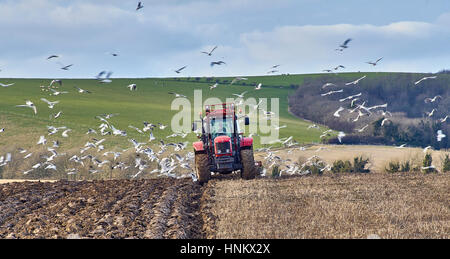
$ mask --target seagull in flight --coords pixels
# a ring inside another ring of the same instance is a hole
[[[337,137],[340,143],[342,143],[342,138],[346,136],[346,134],[345,133],[341,131],[341,132],[338,133]]]
[[[52,109],[53,109],[55,105],[59,103],[59,101],[56,101],[52,102],[44,98],[41,98],[41,100],[47,103],[49,108]]]
[[[280,71],[276,70],[272,70],[266,73],[268,74],[272,74]]]
[[[344,41],[341,45],[340,44],[338,49],[335,50],[339,51],[342,51],[347,48],[348,48],[348,43],[353,39],[349,38],[348,39]]]
[[[366,124],[363,128],[359,129],[356,130],[361,133],[362,132],[370,125]]]
[[[333,116],[338,117],[340,117],[340,114],[338,114],[344,110],[344,108],[343,107],[339,107],[337,111],[333,114]]]
[[[427,153],[428,150],[432,148],[432,146],[428,146],[423,149],[423,153]]]
[[[322,90],[323,89],[329,86],[336,86],[336,84],[332,83],[326,83],[322,86]]]
[[[434,109],[430,112],[426,112],[426,113],[428,117],[432,117],[434,113],[436,110],[437,109]]]
[[[356,97],[358,97],[362,95],[362,93],[358,93],[360,94],[353,95],[340,99],[339,102],[344,102],[342,101],[350,100]]]
[[[374,62],[370,61],[365,63],[375,66],[376,66],[379,61],[383,59],[383,57],[382,57],[378,59]]]
[[[259,83],[255,88],[255,90],[260,90],[262,86],[262,83]]]
[[[144,7],[142,3],[142,2],[139,1],[137,6],[136,11],[138,11],[138,10],[143,8]]]
[[[402,144],[402,145],[395,147],[396,148],[400,149],[405,148],[406,144]]]
[[[127,86],[130,90],[131,91],[133,91],[137,89],[137,88],[136,84],[131,84]]]
[[[227,64],[223,61],[214,61],[210,63],[210,66],[213,67],[214,65],[218,65]]]
[[[416,85],[425,80],[432,79],[434,79],[438,77],[436,76],[430,76],[428,77],[424,77],[414,83]]]
[[[230,84],[231,85],[236,82],[239,81],[244,80],[248,80],[248,78],[241,77],[237,77],[233,79]]]
[[[87,90],[82,89],[76,86],[75,87],[73,87],[77,89],[79,93],[89,93],[90,95],[91,92]]]
[[[218,85],[218,83],[214,83],[216,84],[210,86],[210,90],[211,90],[217,87]]]
[[[8,87],[14,85],[15,83],[6,84],[0,83],[0,86],[4,87]]]
[[[209,52],[202,51],[201,53],[203,53],[209,56],[211,56],[213,51],[219,46],[216,46]]]
[[[37,145],[45,145],[47,142],[46,138],[44,137],[46,136],[40,136],[39,141],[38,139]]]
[[[112,81],[111,79],[110,81],[110,76],[111,76],[113,72],[109,71],[111,72],[101,71],[96,77],[96,79],[100,81],[100,83],[111,83]],[[102,77],[105,73],[106,75],[106,76],[103,80]]]
[[[49,55],[51,56],[47,57],[47,60],[49,60],[53,58],[57,58],[60,56],[56,55]]]
[[[65,91],[60,92],[53,89],[49,89],[54,93],[50,95],[52,95],[56,96],[61,94],[65,94],[69,92]]]
[[[177,97],[181,97],[188,98],[184,95],[172,92],[167,93],[170,94],[175,95],[175,97],[179,98]]]
[[[60,111],[52,116],[54,117],[52,118],[56,119],[60,117],[62,113],[62,111]]]
[[[344,41],[344,43],[339,46],[342,48],[348,48],[347,44],[353,39],[349,38],[348,39]]]
[[[67,70],[65,71],[69,70],[70,67],[74,65],[72,64],[68,65],[64,65],[66,66],[62,65],[63,67],[60,68],[63,70]]]
[[[246,91],[240,94],[231,94],[237,96],[239,98],[244,98],[244,95],[248,92]]]
[[[443,134],[442,130],[438,130],[437,133],[437,141],[439,142],[444,138],[447,136],[444,134]]]
[[[336,93],[342,93],[343,91],[343,89],[339,89],[341,90],[326,92],[328,93],[321,94],[321,96],[325,96],[330,95]]]
[[[71,129],[68,129],[64,131],[63,130],[62,137],[68,138],[66,137],[69,137],[67,133],[71,131]]]
[[[187,67],[188,66],[184,66],[176,70],[173,71],[177,73],[177,74],[181,72],[181,71]]]
[[[423,101],[426,103],[431,103],[436,101],[438,99],[436,98],[441,98],[442,100],[442,96],[438,95],[432,98],[427,98]]]
[[[35,115],[36,113],[37,115],[37,109],[33,102],[29,100],[27,100],[25,105],[16,105],[16,107],[25,107],[33,109]]]
[[[49,85],[49,87],[53,86],[53,84],[58,83],[61,87],[62,85],[62,80],[54,79],[56,80],[52,80]]]
[[[335,67],[334,70],[339,70],[337,69],[341,68],[345,69],[345,66],[341,65],[339,65]]]
[[[358,79],[355,79],[357,80],[344,84],[347,85],[353,85],[351,84],[355,85],[359,83],[359,81],[360,81],[365,78],[366,78],[366,75],[364,75],[364,76]]]

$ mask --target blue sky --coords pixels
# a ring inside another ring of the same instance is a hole
[[[450,67],[450,0],[379,1],[353,0],[332,1],[314,0],[223,0],[193,1],[185,0],[143,1],[144,8],[136,12],[137,0],[71,0],[22,0],[10,1],[0,0],[0,29],[2,36],[0,43],[0,77],[91,78],[103,70],[113,71],[113,77],[221,76],[265,75],[273,64],[281,64],[279,73],[316,73],[341,64],[347,67],[344,71],[380,71],[433,72]],[[348,49],[341,53],[333,50],[347,38],[352,38]],[[209,62],[219,60],[226,61],[226,65],[210,67]],[[207,51],[217,45],[218,47],[210,58],[199,51]],[[365,63],[383,57],[378,66],[373,67]],[[60,70],[61,65],[75,64],[68,71]],[[186,65],[186,69],[178,75],[172,71]],[[61,55],[59,59],[45,60],[51,54]],[[110,56],[110,52],[119,53],[117,57]]]

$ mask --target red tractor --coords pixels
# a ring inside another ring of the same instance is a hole
[[[228,174],[239,170],[242,178],[247,179],[253,179],[256,175],[257,169],[255,165],[253,153],[253,139],[248,137],[244,137],[239,128],[235,105],[228,103],[222,103],[224,104],[210,105],[205,106],[206,117],[201,117],[201,121],[194,121],[192,128],[193,132],[197,130],[197,122],[201,122],[202,128],[201,141],[195,142],[193,144],[195,156],[195,169],[198,181],[201,185],[206,182],[211,178],[211,172],[217,172],[223,174]],[[249,125],[249,118],[245,116],[245,125]]]

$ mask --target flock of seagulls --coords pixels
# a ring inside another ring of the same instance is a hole
[[[148,141],[144,142],[139,142],[134,139],[128,139],[132,147],[118,151],[116,150],[105,151],[107,142],[105,138],[94,137],[83,146],[79,148],[79,154],[75,154],[68,158],[66,153],[59,152],[60,145],[60,141],[56,139],[51,142],[46,138],[50,136],[57,137],[58,132],[62,138],[71,138],[70,134],[73,130],[65,126],[58,127],[52,126],[47,126],[47,136],[41,135],[37,141],[35,146],[44,146],[48,153],[39,155],[38,162],[21,172],[25,175],[28,175],[39,169],[55,171],[63,171],[68,175],[74,175],[79,174],[81,170],[87,170],[90,174],[94,174],[108,170],[112,171],[117,170],[129,170],[131,178],[135,178],[141,175],[148,174],[158,177],[162,176],[179,178],[188,177],[196,178],[190,164],[193,162],[194,156],[193,152],[188,152],[183,156],[177,153],[186,149],[189,142],[166,142],[162,139],[157,143],[151,143],[157,139],[153,136],[153,132],[156,128],[162,131],[166,131],[168,126],[161,123],[154,124],[144,121],[141,129],[129,124],[129,128],[136,130],[141,135],[149,135]],[[119,137],[128,137],[126,130],[117,129],[110,120],[120,114],[111,113],[113,114],[103,114],[96,116],[100,123],[98,126],[98,131],[93,128],[89,128],[85,134],[103,136],[109,135]],[[17,148],[17,154],[8,153],[5,158],[4,156],[0,157],[0,167],[6,166],[15,158],[24,161],[29,159],[33,156],[33,152],[29,152],[22,148]],[[58,159],[67,159],[70,168],[66,169],[56,163]],[[188,133],[175,133],[166,137],[167,139],[175,137],[187,138]],[[30,101],[26,101],[26,105],[18,105],[18,107],[26,107],[31,108],[37,113],[35,105]],[[51,102],[44,98],[40,99],[47,103],[52,110],[59,101]],[[184,174],[176,174],[175,169],[184,170]],[[130,156],[134,159],[133,165],[127,162]],[[61,111],[54,116],[56,118],[62,115]],[[123,154],[129,150],[133,150],[124,157]],[[155,144],[159,146],[159,150],[154,149]],[[0,133],[4,132],[5,128],[1,128]]]
[[[339,99],[340,103],[349,102],[351,109],[347,109],[342,106],[338,107],[337,110],[333,113],[333,117],[340,118],[343,112],[347,110],[349,114],[356,112],[357,114],[355,118],[350,120],[357,122],[362,117],[366,116],[368,117],[372,115],[374,111],[378,111],[383,117],[381,122],[381,126],[384,126],[389,119],[386,117],[392,117],[392,114],[387,109],[388,103],[369,107],[365,106],[366,102],[362,102],[362,93],[351,95]],[[322,85],[321,89],[332,88],[332,89],[320,94],[323,97],[329,96],[337,94],[341,94],[345,92],[344,88],[338,88],[338,83],[328,82]],[[341,52],[349,48],[349,44],[352,40],[350,37],[341,44],[334,50]],[[364,75],[363,76],[345,84],[345,86],[352,86],[357,87],[360,82],[368,76]],[[441,100],[443,96],[437,95],[433,97],[424,98],[424,103],[433,103]],[[426,76],[413,83],[414,85],[418,85],[425,80],[436,79],[438,76]],[[375,67],[384,58],[380,56],[377,60],[365,62]],[[331,69],[325,69],[324,72],[332,72],[340,69],[344,69],[345,65],[339,65]],[[446,136],[439,130],[436,137],[437,141],[442,141]],[[369,124],[366,124],[365,126],[355,129],[356,132],[362,133],[368,128]],[[343,132],[339,132],[337,135],[338,140],[342,143],[342,139],[347,135]],[[430,118],[434,116],[436,109],[432,109],[430,112],[426,112],[426,116]],[[321,138],[329,136],[331,132],[325,130],[320,137]],[[438,121],[442,123],[448,119],[448,116],[438,120]],[[315,124],[307,128],[320,128]],[[406,144],[401,146],[397,148],[403,148]]]
[[[101,137],[108,135],[120,138],[128,137],[127,131],[114,127],[111,121],[113,117],[119,116],[119,114],[104,114],[96,116],[100,125],[88,129],[85,135],[97,135],[78,150],[79,154],[72,155],[68,160],[71,164],[70,168],[59,168],[55,162],[57,158],[67,156],[67,154],[59,152],[60,146],[59,140],[48,141],[45,135],[40,136],[35,145],[45,147],[48,153],[39,157],[39,162],[23,171],[24,176],[40,169],[57,171],[64,170],[67,175],[74,175],[87,168],[90,174],[95,174],[107,170],[132,170],[131,179],[146,174],[174,177],[192,177],[195,181],[195,175],[190,165],[194,158],[193,152],[188,152],[183,156],[175,152],[186,150],[188,141],[176,143],[166,142],[162,139],[156,144],[160,150],[155,149],[156,138],[153,133],[155,129],[163,131],[169,126],[160,123],[154,124],[144,121],[141,128],[131,125],[127,128],[134,130],[140,135],[148,135],[147,142],[139,142],[134,139],[128,139],[131,145],[128,149],[106,151],[107,140]],[[392,115],[387,109],[388,103],[384,104],[366,107],[365,102],[361,102],[362,92],[339,99],[339,103],[350,102],[350,107],[355,109],[347,109],[341,106],[333,113],[333,117],[340,118],[346,109],[350,114],[356,112],[358,116],[352,121],[357,122],[361,117],[372,115],[374,111],[379,110],[384,118],[381,123],[383,127]],[[281,173],[294,174],[305,174],[311,173],[302,169],[310,165],[318,165],[323,162],[316,156],[311,157],[304,163],[293,162],[288,159],[284,160],[280,157],[270,147],[258,150],[266,153],[264,159],[271,167],[278,164],[284,164],[286,168]],[[51,92],[49,96],[58,96],[71,93],[57,89],[63,85],[62,80],[52,80],[48,86],[41,86],[42,90]],[[47,126],[47,136],[56,136],[61,131],[61,138],[71,138],[72,129],[65,127]],[[286,147],[301,150],[307,150],[291,137],[274,140],[273,143],[279,143]],[[102,71],[95,77],[101,84],[107,84],[112,82],[111,78],[112,72]],[[22,148],[18,148],[14,157],[21,156],[22,161],[31,158],[34,154]],[[26,100],[24,104],[15,105],[20,108],[29,108],[37,115],[37,108],[31,100]],[[0,167],[5,166],[12,161],[14,154],[8,153],[0,158]],[[342,53],[350,47],[351,38],[348,38],[334,50]],[[54,109],[56,105],[61,104],[59,100],[50,101],[45,98],[39,99],[46,103],[49,109]],[[329,96],[345,92],[343,88],[320,93],[322,97]],[[438,94],[437,96],[425,98],[424,103],[433,103],[443,98]],[[367,76],[366,75],[345,84],[345,86],[356,86]],[[189,133],[174,133],[166,136],[166,139],[177,137],[185,138]],[[200,52],[211,58],[219,46],[215,45],[211,50]],[[280,63],[270,67],[267,74],[273,74],[279,72]],[[329,69],[324,69],[323,72],[331,72],[347,68],[341,64]],[[210,67],[226,65],[225,60],[210,61]],[[427,76],[413,83],[417,85],[424,81],[437,78],[437,76]],[[58,61],[61,70],[69,70],[74,64],[64,64]],[[187,175],[181,176],[174,173],[177,168],[188,170]],[[337,83],[326,82],[321,89],[338,87]],[[73,86],[79,94],[92,94],[90,91]],[[123,156],[126,152],[130,153],[133,158],[133,163],[128,162]],[[447,136],[439,129],[436,138],[440,141]],[[54,54],[45,58],[49,60],[59,60],[62,56]],[[333,130],[323,131],[319,138],[329,137]],[[376,67],[383,57],[373,61],[364,62]],[[137,85],[133,83],[126,86],[130,91],[137,91]],[[346,133],[341,131],[336,134],[339,142],[345,137]],[[230,85],[249,78],[237,77],[231,81]],[[52,119],[57,119],[63,116],[63,111],[51,115]],[[186,65],[172,71],[179,74],[188,67]],[[235,95],[236,100],[244,98],[247,91]],[[270,119],[275,113],[262,110],[266,117]],[[144,8],[143,2],[137,2],[136,12]],[[355,131],[362,133],[367,129],[369,125],[367,124]],[[174,92],[168,92],[178,98],[187,96]],[[316,124],[308,125],[308,129],[321,129]],[[1,87],[10,87],[15,83],[0,83]],[[288,125],[274,126],[275,130],[285,129]],[[262,90],[262,83],[256,84],[254,90]],[[216,83],[208,87],[211,91],[220,85]],[[321,165],[323,170],[331,170],[330,165]],[[426,115],[431,118],[437,110],[434,109]],[[438,121],[444,122],[449,118],[447,116]],[[407,144],[402,144],[396,148],[404,148]],[[117,58],[118,53],[108,53]],[[259,109],[260,101],[253,109]],[[0,133],[5,132],[5,128],[1,128]],[[432,147],[426,147],[424,151],[428,150]],[[317,151],[324,150],[321,146]]]

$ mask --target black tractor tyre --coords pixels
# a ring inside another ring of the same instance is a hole
[[[242,165],[241,174],[241,178],[248,180],[249,179],[254,179],[256,176],[256,168],[254,160],[253,149],[244,149],[242,150],[241,151],[241,159]]]
[[[207,154],[203,154],[199,153],[195,155],[195,168],[196,174],[198,181],[198,183],[202,184],[208,182],[211,176],[211,172],[209,170],[208,162],[208,158]]]

